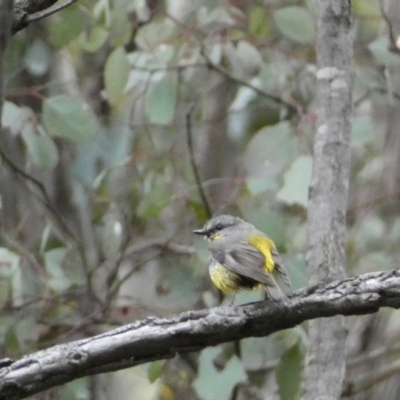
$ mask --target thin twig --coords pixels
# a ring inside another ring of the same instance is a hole
[[[261,96],[265,98],[273,101],[285,107],[289,111],[297,114],[301,116],[305,113],[302,108],[299,104],[293,104],[281,98],[281,97],[270,94],[261,89],[245,80],[234,75],[227,70],[220,66],[213,63],[211,59],[207,55],[203,47],[200,52],[206,61],[208,68],[213,70],[224,76],[233,82],[251,89]]]
[[[398,359],[392,363],[383,366],[379,369],[374,368],[371,373],[369,372],[362,376],[352,380],[345,381],[343,388],[342,395],[346,397],[353,396],[358,393],[364,392],[369,389],[387,379],[399,374],[400,370],[400,361]]]
[[[211,69],[226,77],[230,80],[240,85],[247,87],[251,89],[261,96],[277,103],[284,106],[289,111],[300,115],[301,117],[304,113],[304,111],[299,104],[293,104],[289,102],[284,100],[278,96],[273,95],[264,91],[245,80],[235,76],[227,70],[213,63],[211,59],[206,55],[204,48],[204,44],[196,33],[193,28],[188,26],[184,23],[170,14],[169,13],[165,13],[166,16],[181,28],[192,33],[192,37],[198,42],[201,48],[200,53],[206,61],[206,66]],[[203,35],[207,32],[201,31],[201,34]]]
[[[52,204],[52,202],[42,182],[41,182],[33,176],[28,173],[14,163],[4,152],[0,147],[0,158],[3,160],[10,170],[14,172],[17,176],[21,177],[30,182],[41,192],[42,198],[38,195],[37,197],[45,206],[57,220],[64,232],[78,244],[78,248],[81,244],[57,210]]]
[[[192,106],[186,115],[186,132],[190,161],[198,191],[208,218],[212,217],[213,213],[204,190],[200,176],[195,159],[194,152],[192,137],[191,120],[192,113],[194,105]]]
[[[368,353],[359,355],[352,358],[348,361],[347,367],[356,367],[363,363],[376,363],[380,358],[390,356],[396,355],[400,350],[400,345],[395,345],[397,346],[389,347],[383,346],[373,350]]]

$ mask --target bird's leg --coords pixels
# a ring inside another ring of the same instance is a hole
[[[230,305],[230,306],[234,305],[234,301],[236,294],[238,290],[235,290],[235,291],[231,300]]]

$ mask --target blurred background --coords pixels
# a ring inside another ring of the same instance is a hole
[[[191,234],[213,213],[230,213],[244,218],[272,237],[283,257],[295,290],[308,284],[305,264],[307,201],[312,164],[312,150],[316,119],[316,62],[315,48],[316,0],[203,1],[197,0],[82,0],[14,35],[8,50],[5,99],[2,122],[5,131],[0,140],[3,159],[0,171],[0,357],[18,358],[33,351],[102,332],[147,316],[168,317],[184,311],[230,304],[232,298],[223,296],[213,287],[208,276],[206,243]],[[400,39],[400,3],[395,0],[353,0],[356,75],[352,140],[352,170],[348,208],[347,271],[350,276],[395,268],[400,255]],[[289,400],[299,398],[303,362],[307,343],[307,325],[262,338],[248,339],[110,374],[81,379],[31,398],[73,400],[166,399],[274,399]],[[400,319],[397,312],[387,309],[368,316],[349,317],[348,368],[343,397],[360,400],[400,398]],[[238,293],[235,305],[263,299],[263,292]]]

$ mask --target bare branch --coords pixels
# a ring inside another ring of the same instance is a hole
[[[307,320],[338,315],[359,315],[377,312],[382,307],[400,308],[400,271],[370,273],[325,285],[319,285],[298,291],[285,302],[259,302],[237,307],[223,307],[185,312],[174,318],[168,319],[151,318],[133,323],[97,336],[57,346],[34,353],[14,362],[8,359],[0,361],[0,400],[15,400],[24,398],[57,385],[63,384],[79,377],[118,370],[158,359],[172,358],[177,354],[197,351],[209,346],[250,337],[260,337],[267,336],[277,331],[293,327]]]
[[[12,26],[12,33],[14,34],[28,26],[30,22],[36,21],[42,19],[63,9],[69,6],[78,0],[66,0],[58,2],[58,0],[15,0],[13,13],[14,15],[14,20]]]
[[[278,96],[268,93],[247,81],[236,76],[235,76],[227,70],[212,62],[212,60],[208,57],[203,48],[201,51],[201,55],[203,56],[206,61],[208,68],[215,71],[224,76],[233,82],[243,86],[247,87],[255,92],[262,97],[263,97],[285,107],[290,112],[299,114],[301,117],[304,113],[304,111],[300,105],[294,102],[290,102],[285,100]]]
[[[379,383],[385,380],[390,378],[394,375],[398,375],[400,371],[400,360],[396,360],[388,365],[384,365],[379,369],[375,368],[371,371],[362,376],[358,376],[356,379],[344,381],[344,383],[342,395],[347,397],[355,395],[359,393],[364,392]]]
[[[34,192],[32,192],[44,205],[46,207],[62,229],[63,233],[67,235],[80,247],[81,245],[75,234],[71,230],[66,222],[57,210],[53,205],[51,200],[49,196],[43,183],[25,171],[17,165],[6,155],[4,151],[0,147],[0,158],[10,170],[18,176],[26,186],[28,181],[33,184],[37,188],[41,194],[41,197]]]
[[[78,0],[66,0],[63,2],[61,2],[54,5],[53,6],[43,10],[30,15],[26,18],[26,22],[28,23],[46,18],[46,17],[51,15],[75,3]]]

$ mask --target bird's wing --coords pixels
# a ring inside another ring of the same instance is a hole
[[[244,242],[235,243],[235,248],[222,249],[215,247],[210,247],[211,256],[219,263],[230,270],[246,277],[254,279],[256,281],[268,286],[276,286],[276,283],[271,274],[266,271],[264,267],[265,263],[265,257],[258,249]]]
[[[275,265],[275,269],[284,283],[288,286],[290,287],[291,286],[291,282],[283,263],[282,259],[276,248],[272,248],[271,251],[272,257]]]

